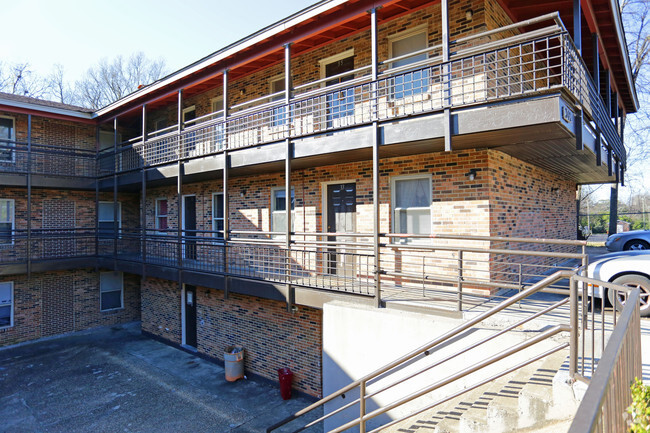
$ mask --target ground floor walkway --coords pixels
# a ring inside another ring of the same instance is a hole
[[[223,368],[193,355],[142,336],[138,323],[109,327],[0,349],[0,432],[205,432],[228,433],[262,432],[270,425],[313,401],[296,395],[290,400],[283,402],[277,385],[254,379],[242,380],[232,383],[225,381]]]

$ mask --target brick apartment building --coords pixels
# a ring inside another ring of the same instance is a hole
[[[313,395],[321,395],[322,305],[335,299],[381,306],[382,290],[422,285],[438,262],[426,251],[415,257],[407,251],[431,246],[430,234],[576,239],[576,187],[580,184],[621,182],[626,158],[622,140],[626,114],[638,108],[617,1],[609,0],[520,1],[516,0],[324,0],[96,111],[0,93],[0,345],[78,330],[141,319],[143,333],[220,361],[225,347],[237,343],[245,347],[247,371],[274,380],[277,367],[290,366],[295,372],[294,388]],[[482,271],[491,276],[497,270],[487,263]]]

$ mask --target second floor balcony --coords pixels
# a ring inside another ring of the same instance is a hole
[[[442,138],[442,113],[451,109],[452,149],[472,147],[496,147],[516,157],[564,174],[580,183],[609,181],[614,178],[614,166],[625,165],[625,150],[610,109],[592,80],[590,73],[557,13],[454,40],[450,61],[443,61],[440,45],[379,62],[377,79],[373,79],[371,64],[323,79],[293,87],[288,103],[279,92],[229,107],[225,114],[220,110],[169,127],[132,138],[99,155],[97,167],[99,177],[160,166],[268,145],[290,139],[296,143],[316,143],[310,138],[319,139],[346,130],[360,131],[376,122],[381,126],[383,145],[421,142],[429,152],[446,150]],[[323,141],[316,144],[317,150],[305,150],[300,156],[336,152],[342,150]],[[425,58],[404,66],[393,66],[414,55]],[[585,174],[583,162],[592,163],[596,168]],[[548,163],[549,158],[564,158],[564,164]],[[537,26],[537,30],[523,31],[532,25]]]

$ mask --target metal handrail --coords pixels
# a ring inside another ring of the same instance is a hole
[[[629,292],[627,301],[619,318],[616,327],[610,337],[606,348],[570,427],[569,433],[600,432],[616,432],[627,431],[628,427],[622,415],[627,407],[632,401],[630,387],[631,381],[636,377],[641,377],[642,371],[640,331],[640,314],[638,305],[640,297],[640,290],[636,288]],[[627,363],[621,363],[621,358],[630,357]]]
[[[507,308],[540,291],[554,283],[563,279],[569,279],[576,273],[568,271],[558,271],[517,294],[503,301],[497,305],[418,348],[381,367],[299,411],[266,429],[268,433],[329,402],[346,393],[371,381],[383,375],[389,371],[412,360],[418,356],[427,354],[435,347],[457,336],[481,322],[493,316]],[[364,417],[350,422],[332,431],[332,433],[341,431],[359,424],[369,418],[375,417],[441,386],[466,375],[497,360],[490,358],[489,362],[484,361],[453,375],[449,378],[425,388],[397,402],[374,411]],[[518,345],[516,350],[512,348],[502,353],[509,355],[526,347],[544,339],[563,331],[573,331],[567,326],[557,326],[553,331],[549,330],[539,336]],[[573,297],[578,295],[574,290],[569,296]]]

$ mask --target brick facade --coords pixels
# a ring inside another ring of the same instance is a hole
[[[108,326],[140,319],[140,279],[136,275],[124,274],[124,308],[105,312],[100,312],[99,274],[93,270],[87,269],[76,270],[33,274],[29,280],[26,275],[1,276],[0,280],[4,282],[12,281],[14,285],[14,326],[0,330],[0,346],[68,332],[77,331],[102,326]]]
[[[198,286],[196,295],[197,315],[197,349],[200,353],[222,361],[225,348],[231,345],[242,345],[245,349],[245,371],[273,380],[277,380],[277,368],[288,367],[294,372],[293,387],[313,396],[321,396],[322,311],[300,305],[295,313],[287,312],[286,303],[256,297],[234,294],[225,299],[222,291]],[[177,344],[182,343],[181,294],[177,283],[150,277],[142,284],[142,330]]]

